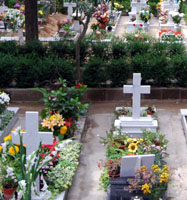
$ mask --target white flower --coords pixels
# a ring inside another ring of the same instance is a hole
[[[18,182],[18,184],[21,188],[21,189],[23,192],[26,191],[26,181],[24,180],[22,180]]]

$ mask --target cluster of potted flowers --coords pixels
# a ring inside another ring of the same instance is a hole
[[[184,42],[184,38],[181,32],[177,32],[170,29],[168,30],[161,30],[159,33],[159,37],[162,42]]]
[[[97,20],[98,23],[99,21],[99,28],[104,29],[106,28],[107,22],[109,19],[108,6],[104,3],[102,2],[99,6],[95,8],[95,11],[92,16]]]
[[[144,22],[147,23],[150,18],[151,20],[152,14],[149,10],[144,9],[142,10],[138,13],[139,18]]]

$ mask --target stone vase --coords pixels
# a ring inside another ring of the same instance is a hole
[[[23,29],[21,28],[18,29],[19,45],[20,43],[21,47],[24,43],[23,33]]]

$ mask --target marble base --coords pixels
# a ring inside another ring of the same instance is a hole
[[[126,116],[119,117],[119,119],[114,121],[114,127],[117,129],[121,129],[121,133],[123,134],[127,134],[132,135],[135,137],[140,137],[143,131],[145,130],[153,132],[157,132],[158,125],[158,121],[151,116],[147,115],[149,116],[143,117],[138,118],[140,119],[134,119],[131,117],[124,117]],[[142,107],[141,109],[143,113],[143,110],[145,110],[146,107]],[[118,135],[118,131],[115,131],[114,134]],[[119,106],[118,108],[115,109],[119,109]]]
[[[185,135],[185,136],[187,140],[187,109],[181,109],[180,111],[182,119],[182,123]]]

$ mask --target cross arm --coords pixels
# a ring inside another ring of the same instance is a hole
[[[141,86],[141,94],[150,94],[150,86],[146,85],[145,86]]]

